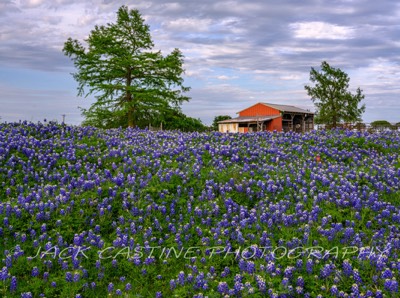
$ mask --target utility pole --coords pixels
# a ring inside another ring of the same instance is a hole
[[[63,119],[62,121],[63,125],[65,122],[65,118],[66,114],[62,114]]]

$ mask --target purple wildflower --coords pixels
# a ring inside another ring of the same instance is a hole
[[[112,293],[114,289],[114,287],[113,283],[109,283],[107,289],[109,293]]]
[[[10,292],[15,292],[17,289],[17,278],[14,276],[12,276],[11,279],[10,288]]]
[[[33,268],[31,273],[32,277],[37,277],[39,274],[39,269],[36,267]]]

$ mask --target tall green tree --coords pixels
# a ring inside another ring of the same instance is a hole
[[[87,49],[77,40],[70,38],[64,43],[63,53],[72,59],[77,70],[73,75],[74,79],[78,82],[78,96],[95,95],[96,101],[88,110],[84,110],[83,115],[91,121],[98,117],[113,115],[117,118],[126,117],[128,126],[133,127],[144,118],[149,117],[157,118],[164,110],[178,107],[182,102],[190,100],[184,93],[190,90],[183,85],[183,56],[179,49],[173,50],[169,55],[163,56],[160,51],[152,51],[154,45],[150,33],[149,26],[145,24],[138,10],[130,10],[125,6],[121,6],[117,13],[117,21],[103,26],[95,26],[86,40]]]
[[[316,107],[315,123],[320,124],[325,124],[329,127],[337,127],[338,124],[342,122],[354,122],[361,121],[361,116],[365,109],[365,104],[359,105],[364,98],[361,88],[357,89],[355,95],[348,91],[350,79],[347,74],[338,68],[333,68],[326,61],[322,62],[320,72],[311,67],[310,75],[310,79],[314,86],[304,86]]]
[[[218,122],[221,121],[225,120],[232,119],[231,116],[227,115],[217,115],[219,116],[215,116],[215,117],[212,124],[212,129],[216,131],[218,131]]]

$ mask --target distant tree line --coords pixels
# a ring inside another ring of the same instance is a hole
[[[374,129],[379,130],[383,130],[388,129],[395,130],[400,129],[400,122],[394,123],[396,124],[391,124],[391,123],[385,120],[377,120],[372,122],[371,121],[370,126]]]
[[[363,131],[374,132],[388,130],[400,130],[400,122],[393,124],[385,120],[378,120],[370,123],[356,122],[358,123],[339,123],[336,127],[336,128],[348,130],[354,130]],[[329,129],[332,127],[325,125],[321,124],[323,125],[318,125],[318,129]]]

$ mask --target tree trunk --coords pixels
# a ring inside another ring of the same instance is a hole
[[[133,100],[131,92],[129,89],[129,86],[130,88],[132,82],[131,73],[131,69],[129,68],[127,69],[126,84],[126,102],[128,106],[128,127],[135,127],[134,118],[134,109],[132,106],[132,102]]]
[[[133,127],[131,128],[135,127],[133,116],[133,109],[129,109],[128,114],[128,127]]]
[[[335,100],[333,97],[332,102],[333,110],[332,125],[334,129],[337,127],[337,123],[338,119],[336,118],[338,118],[336,105]]]

